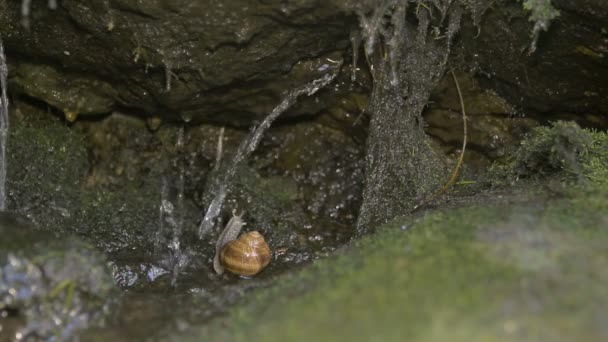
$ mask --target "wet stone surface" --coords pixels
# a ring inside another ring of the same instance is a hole
[[[467,166],[479,172],[488,167],[492,161],[505,156],[508,148],[522,139],[524,135],[539,124],[537,119],[527,115],[516,108],[494,91],[481,88],[478,80],[470,75],[462,73],[455,73],[462,91],[463,99],[468,120],[467,151],[465,158]],[[424,111],[423,115],[428,125],[424,130],[442,145],[443,151],[448,154],[461,151],[463,136],[463,124],[462,111],[455,84],[450,73],[446,74],[432,93],[428,107]]]
[[[529,55],[530,35],[534,25],[528,18],[528,12],[522,10],[519,2],[499,1],[485,12],[481,28],[473,27],[471,22],[465,20],[461,35],[463,44],[458,48],[468,66],[478,77],[483,87],[490,87],[517,108],[524,109],[527,115],[546,120],[554,120],[558,117],[573,119],[586,126],[607,127],[608,123],[602,114],[608,111],[608,100],[605,94],[608,88],[608,59],[604,57],[608,51],[608,33],[605,28],[608,10],[608,2],[596,0],[566,1],[559,0],[550,2],[561,13],[551,24],[547,32],[541,32],[537,44],[537,50]]]
[[[351,238],[361,192],[362,152],[360,137],[365,134],[361,126],[351,126],[357,116],[343,112],[322,114],[315,120],[283,124],[271,129],[248,163],[239,169],[233,189],[228,198],[222,221],[227,223],[233,209],[245,213],[246,231],[259,230],[264,234],[273,251],[270,266],[253,279],[241,279],[232,275],[217,276],[211,267],[217,231],[202,242],[197,238],[197,232],[203,210],[210,201],[205,195],[210,181],[218,171],[214,171],[218,150],[218,139],[223,128],[222,160],[229,160],[247,131],[208,125],[183,127],[164,124],[152,132],[145,121],[117,113],[98,121],[78,121],[69,127],[56,111],[57,118],[41,110],[37,103],[14,102],[11,144],[21,149],[10,149],[9,208],[29,218],[36,223],[41,231],[76,235],[105,252],[114,283],[128,292],[110,295],[122,304],[103,331],[105,337],[117,333],[135,339],[152,334],[153,328],[122,330],[120,326],[145,326],[156,320],[158,329],[208,319],[226,310],[253,289],[267,286],[278,276],[328,254]],[[179,248],[174,247],[175,221],[180,221]],[[167,305],[180,307],[170,319],[163,310]],[[184,179],[183,196],[180,201],[180,176]],[[181,129],[183,133],[183,146],[176,144]],[[166,212],[159,218],[161,209]]]
[[[238,1],[163,1],[146,2],[127,0],[114,1],[98,0],[85,2],[68,0],[58,2],[58,9],[52,10],[43,4],[32,3],[29,29],[22,27],[21,0],[10,0],[2,3],[5,9],[0,16],[0,32],[6,40],[7,48],[26,57],[22,59],[11,59],[12,69],[28,71],[15,81],[25,93],[51,104],[61,110],[84,115],[109,112],[108,107],[127,107],[147,116],[159,116],[171,121],[215,122],[246,126],[253,120],[262,118],[280,99],[284,90],[310,81],[310,71],[321,68],[340,59],[340,55],[349,45],[349,28],[356,25],[354,17],[339,11],[331,2],[312,0],[285,3],[281,1],[262,2]],[[307,105],[289,115],[313,115],[320,109],[314,101],[308,101]],[[31,77],[36,70],[44,70],[45,82]],[[55,87],[52,93],[47,86]]]
[[[51,340],[55,339],[68,340],[78,331],[90,327],[100,326],[105,323],[112,309],[116,307],[115,287],[103,256],[92,247],[74,236],[58,238],[47,232],[40,231],[25,219],[6,213],[0,213],[0,234],[2,238],[0,245],[0,322],[2,334],[11,340],[15,338],[26,341]]]

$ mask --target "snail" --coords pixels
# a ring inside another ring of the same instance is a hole
[[[228,242],[222,249],[220,253],[220,259],[221,263],[225,269],[234,274],[245,276],[251,276],[256,274],[268,265],[270,261],[270,249],[263,236],[258,231],[252,231],[241,235],[238,239]]]
[[[217,274],[223,274],[225,270],[237,275],[244,276],[252,276],[258,273],[269,264],[271,255],[270,249],[263,236],[257,231],[253,231],[241,234],[237,239],[236,237],[245,223],[241,218],[243,214],[237,216],[233,210],[233,216],[228,223],[220,235],[216,244],[216,253],[214,259],[213,267]]]

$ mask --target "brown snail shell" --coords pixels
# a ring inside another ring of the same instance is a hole
[[[246,276],[251,276],[256,274],[266,267],[270,263],[271,254],[270,249],[263,236],[257,231],[253,231],[240,235],[238,239],[230,241],[223,246],[220,253],[220,260],[223,267],[230,272],[237,275]]]

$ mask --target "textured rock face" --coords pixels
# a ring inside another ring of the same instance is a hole
[[[310,70],[322,68],[333,60],[340,59],[348,49],[350,30],[358,25],[352,11],[354,1],[339,0],[271,1],[164,0],[148,1],[126,0],[59,1],[56,10],[49,9],[44,1],[34,1],[29,18],[30,30],[23,28],[20,0],[0,0],[0,33],[5,39],[12,72],[12,88],[60,109],[72,120],[77,116],[129,109],[138,114],[188,122],[213,122],[247,125],[270,111],[285,90],[309,81]],[[533,24],[519,2],[499,0],[491,8],[474,10],[466,6],[474,20],[464,19],[460,46],[467,65],[480,75],[483,87],[495,89],[517,108],[544,114],[548,113],[573,114],[600,117],[608,111],[608,59],[608,32],[605,28],[608,15],[608,3],[602,0],[552,1],[561,14],[551,23],[548,32],[540,32],[537,50],[531,56],[527,55]],[[310,114],[321,110],[325,104],[308,100],[286,115]],[[462,1],[466,4],[480,2]]]
[[[201,1],[169,0],[146,1],[126,0],[61,1],[54,11],[35,1],[29,18],[30,30],[22,26],[21,1],[7,0],[0,3],[4,15],[0,16],[0,33],[5,37],[13,68],[18,65],[15,81],[27,95],[41,99],[65,112],[83,114],[106,113],[114,107],[127,107],[147,114],[186,121],[225,121],[228,116],[232,124],[244,124],[259,118],[271,110],[285,90],[309,81],[309,71],[341,57],[332,53],[346,49],[350,27],[355,21],[325,1],[229,1],[205,0]],[[314,112],[320,109],[304,105],[299,112]],[[43,88],[49,85],[55,90],[51,93]]]
[[[530,33],[534,24],[529,22],[528,15],[517,2],[501,1],[485,13],[479,29],[473,27],[466,22],[462,31],[463,51],[468,65],[477,72],[483,85],[494,88],[522,112],[529,114],[542,114],[547,119],[554,120],[564,114],[573,115],[578,120],[606,127],[608,122],[605,118],[608,111],[608,59],[608,2],[600,0],[567,1],[555,0],[553,4],[561,13],[551,24],[548,31],[540,33],[536,51],[529,55]]]

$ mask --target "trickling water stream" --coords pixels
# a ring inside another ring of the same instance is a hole
[[[176,183],[171,190],[167,176],[164,176],[161,182],[161,194],[159,210],[159,224],[154,243],[154,253],[156,257],[160,257],[164,259],[165,268],[171,275],[171,285],[176,286],[179,274],[181,268],[187,264],[187,260],[184,253],[181,240],[184,224],[184,201],[185,167],[183,158],[184,140],[184,127],[181,127],[177,134],[176,148],[178,152],[177,163],[178,174]]]
[[[243,140],[232,160],[225,168],[225,172],[212,200],[203,218],[199,227],[199,238],[204,238],[210,233],[215,224],[216,219],[220,213],[236,172],[237,168],[257,147],[266,131],[277,118],[281,114],[295,104],[298,98],[302,95],[310,96],[316,93],[320,89],[326,86],[337,76],[337,67],[333,72],[327,73],[321,77],[301,87],[289,92],[283,99],[262,122],[257,127],[253,127],[248,137]]]
[[[8,106],[7,85],[8,68],[7,66],[2,39],[0,37],[0,87],[1,91],[0,102],[0,210],[5,210],[7,205],[6,192],[6,176],[7,172],[6,157],[6,147],[9,128]]]

